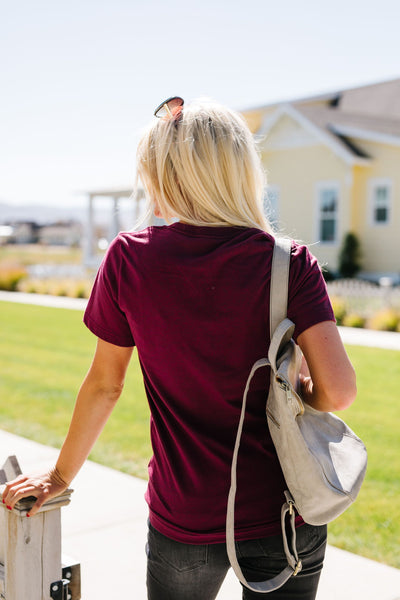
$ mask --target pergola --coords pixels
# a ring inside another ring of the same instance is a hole
[[[95,225],[94,219],[95,215],[95,200],[101,198],[109,198],[112,203],[112,213],[109,232],[110,239],[112,239],[120,232],[119,213],[119,204],[121,199],[132,199],[133,217],[134,222],[138,221],[140,214],[140,202],[144,197],[144,190],[140,187],[134,195],[131,189],[109,189],[92,191],[88,192],[88,217],[85,243],[84,264],[89,267],[98,267],[99,261],[98,253],[96,252]]]

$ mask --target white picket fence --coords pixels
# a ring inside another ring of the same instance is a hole
[[[363,306],[367,305],[369,300],[374,308],[384,308],[390,306],[396,308],[400,308],[400,286],[392,286],[389,278],[382,278],[380,285],[375,284],[367,281],[356,279],[342,279],[333,281],[327,283],[328,292],[330,297],[340,298],[349,301],[350,304]]]

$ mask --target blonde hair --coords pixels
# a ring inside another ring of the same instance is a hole
[[[272,233],[272,228],[263,211],[263,199],[266,180],[252,134],[241,116],[232,110],[213,103],[203,101],[184,106],[180,118],[155,119],[139,143],[137,154],[137,174],[146,190],[151,213],[156,208],[167,222],[174,218],[192,225],[257,227]]]

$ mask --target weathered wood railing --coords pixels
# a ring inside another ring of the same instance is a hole
[[[24,499],[18,502],[11,512],[4,504],[0,502],[0,599],[9,600],[77,600],[81,599],[80,586],[80,565],[70,560],[62,561],[61,550],[61,507],[69,504],[72,490],[68,489],[64,493],[44,504],[34,517],[26,517],[32,505],[32,499]],[[3,490],[5,482],[13,479],[21,473],[16,456],[10,456],[0,470],[0,494]]]

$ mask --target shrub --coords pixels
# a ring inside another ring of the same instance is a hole
[[[68,296],[68,290],[63,286],[59,286],[55,291],[55,295],[58,296],[63,297]]]
[[[331,297],[331,302],[334,313],[337,323],[337,325],[342,325],[347,312],[347,309],[346,304],[342,299],[337,297],[333,297],[332,299]]]
[[[26,293],[33,294],[39,293],[38,290],[37,286],[33,283],[29,283],[24,290],[21,291],[26,291]]]
[[[19,282],[17,287],[17,291],[28,293],[32,293],[43,294],[46,292],[45,287],[43,281],[39,279],[35,279],[27,277],[27,278]]]
[[[361,254],[360,249],[360,244],[356,235],[350,232],[345,235],[339,255],[339,272],[342,277],[347,278],[353,278],[361,270],[360,257]]]
[[[393,309],[385,309],[376,313],[371,319],[368,326],[372,329],[387,331],[395,331],[399,330],[400,326],[400,312]]]
[[[7,291],[16,291],[19,282],[27,276],[27,273],[24,268],[17,266],[8,266],[4,265],[0,267],[0,289]]]
[[[66,296],[76,298],[88,298],[93,284],[91,279],[85,280],[78,280],[66,278],[62,279],[53,278],[47,279],[34,279],[28,278],[18,283],[17,289],[22,292],[29,293],[35,293],[59,296]]]
[[[74,292],[74,297],[83,299],[87,297],[85,288],[82,286],[80,286],[76,288]]]
[[[321,267],[322,274],[326,283],[331,282],[335,280],[337,278],[336,277],[335,273],[324,266]]]
[[[343,319],[343,320],[342,324],[347,327],[364,328],[366,323],[366,319],[362,315],[353,312],[346,315]]]
[[[92,286],[92,282],[90,281],[85,281],[77,284],[73,291],[71,295],[76,298],[80,298],[82,299],[89,298]]]

